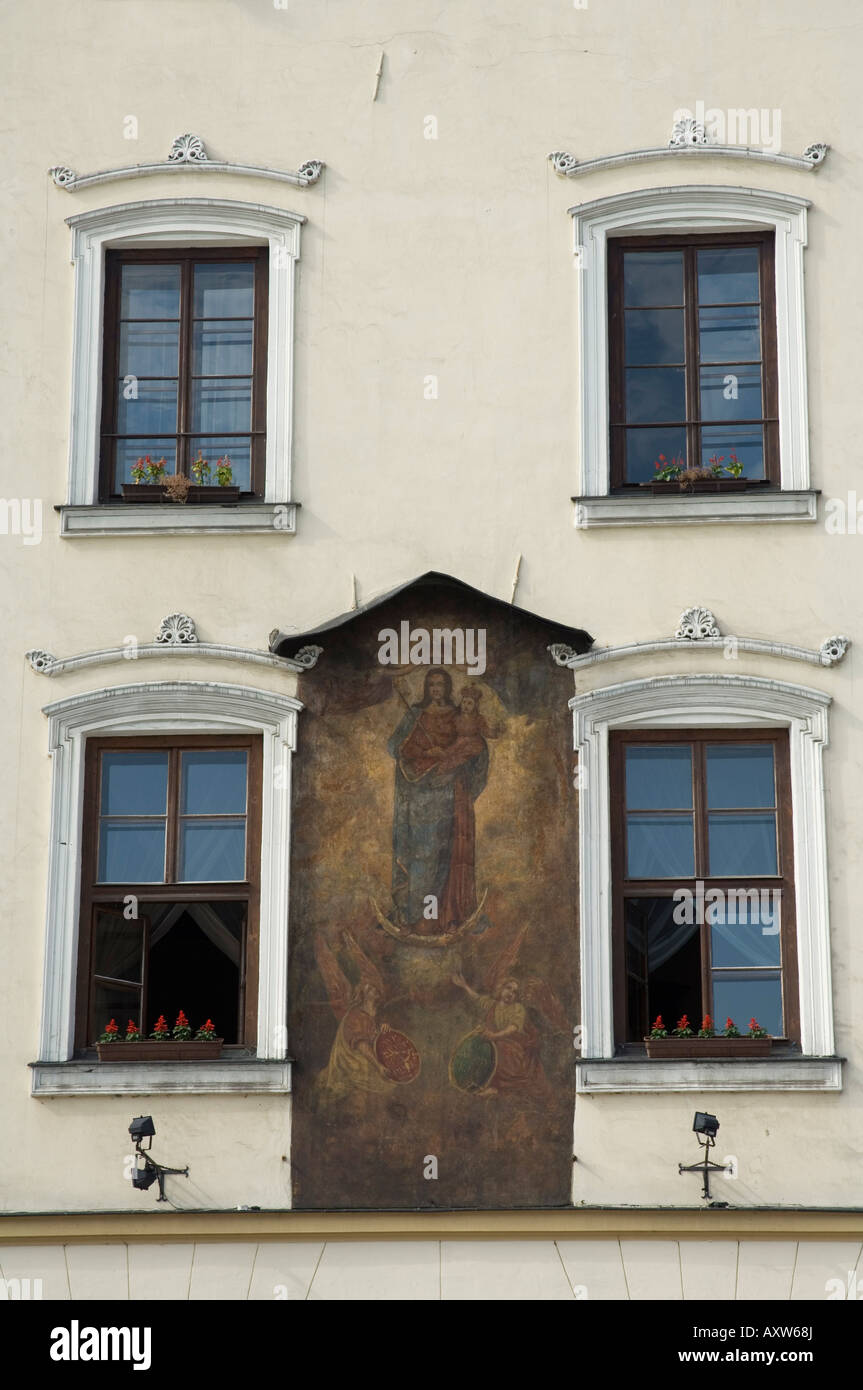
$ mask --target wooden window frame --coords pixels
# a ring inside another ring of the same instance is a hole
[[[780,934],[782,995],[784,1035],[774,1042],[800,1045],[800,1027],[789,740],[787,730],[685,727],[678,729],[635,728],[609,731],[609,766],[611,829],[613,997],[615,1047],[628,1049],[642,1040],[628,1038],[628,1012],[624,902],[627,897],[672,897],[674,890],[703,882],[705,894],[711,887],[739,888],[745,879],[747,888],[771,887],[781,892]],[[777,825],[777,875],[711,876],[698,870],[707,862],[707,825],[705,749],[707,744],[771,744],[774,748]],[[634,744],[693,745],[694,775],[695,872],[692,878],[634,879],[626,878],[626,854],[625,747]],[[705,920],[700,926],[702,1010],[708,1013],[711,990],[710,924]]]
[[[623,254],[626,250],[684,249],[684,338],[687,421],[650,423],[645,428],[679,427],[683,423],[686,429],[688,466],[700,466],[701,454],[699,443],[702,424],[722,424],[716,421],[702,422],[700,414],[700,397],[696,273],[696,251],[725,246],[758,246],[761,322],[762,420],[764,435],[764,478],[747,480],[748,487],[780,487],[778,375],[775,280],[775,232],[769,229],[750,232],[687,234],[657,236],[646,234],[608,238],[609,449],[611,491],[634,496],[644,490],[639,483],[626,481],[626,437],[624,339],[623,284]]]
[[[259,920],[260,910],[262,738],[258,735],[197,735],[100,736],[87,739],[85,754],[79,932],[76,1001],[76,1050],[90,1048],[90,1010],[93,964],[95,911],[102,905],[111,906],[133,893],[140,905],[159,902],[233,901],[247,903],[247,912],[240,973],[240,1005],[237,1046],[255,1047],[257,1039],[257,1012],[259,969]],[[101,754],[105,751],[169,751],[166,864],[175,864],[171,846],[176,847],[176,830],[179,819],[179,755],[186,750],[241,749],[248,751],[246,825],[246,879],[239,881],[136,883],[98,883],[98,866]]]
[[[267,405],[267,356],[269,247],[222,247],[107,250],[105,254],[105,290],[102,371],[102,412],[99,457],[99,502],[104,503],[123,500],[116,482],[115,458],[117,438],[117,424],[120,336],[120,287],[122,267],[128,264],[181,264],[177,429],[158,436],[177,440],[177,471],[188,476],[191,463],[189,441],[209,432],[189,429],[191,421],[192,374],[191,365],[193,265],[204,262],[251,262],[255,265],[251,424],[249,431],[219,432],[219,438],[237,437],[251,440],[251,488],[240,497],[264,499],[266,483]]]

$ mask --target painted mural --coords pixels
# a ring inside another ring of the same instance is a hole
[[[551,662],[546,646],[573,633],[459,586],[420,583],[316,638],[325,649],[317,667],[303,676],[293,824],[289,1040],[295,1063],[291,1159],[297,1208],[458,1208],[568,1205],[570,1198],[577,984],[575,807],[568,701],[572,679]]]

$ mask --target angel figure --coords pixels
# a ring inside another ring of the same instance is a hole
[[[454,1054],[451,1074],[456,1085],[486,1097],[530,1091],[538,1097],[549,1094],[550,1087],[542,1066],[539,1050],[539,1031],[528,1013],[528,1007],[536,1008],[557,1032],[569,1033],[569,1024],[559,1000],[547,984],[537,977],[527,977],[522,983],[511,972],[527,930],[526,926],[499,956],[487,976],[485,992],[474,991],[460,972],[453,974],[451,981],[477,1003],[482,1011],[482,1021],[461,1043]],[[477,1038],[490,1045],[482,1054],[471,1042]]]
[[[326,1070],[319,1076],[319,1083],[331,1097],[340,1098],[357,1093],[387,1094],[401,1081],[413,1079],[411,1072],[419,1069],[419,1057],[409,1040],[377,1017],[385,998],[385,988],[380,972],[362,950],[351,932],[343,931],[342,941],[359,975],[359,982],[353,987],[343,972],[336,956],[321,934],[316,937],[315,952],[318,965],[325,982],[331,1007],[339,1023]],[[383,1037],[394,1045],[379,1047],[379,1040]]]

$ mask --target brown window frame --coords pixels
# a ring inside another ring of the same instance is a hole
[[[611,490],[630,494],[644,491],[639,483],[626,481],[626,430],[631,427],[625,419],[624,318],[623,309],[623,251],[680,248],[684,249],[684,342],[687,421],[659,422],[644,428],[678,427],[685,423],[689,466],[700,465],[700,430],[703,423],[700,413],[699,366],[695,251],[726,246],[759,246],[761,316],[762,420],[764,432],[764,479],[748,479],[747,487],[780,487],[777,343],[775,295],[775,233],[771,230],[752,232],[654,236],[608,237],[608,293],[610,480]]]
[[[116,429],[118,404],[116,384],[119,379],[120,323],[120,283],[122,267],[127,264],[181,264],[180,325],[178,373],[178,428],[158,436],[177,440],[177,471],[190,477],[190,440],[208,432],[188,430],[191,419],[192,266],[200,262],[245,261],[255,264],[251,429],[236,434],[244,439],[251,437],[251,490],[240,494],[241,498],[263,499],[265,492],[267,400],[267,354],[269,249],[263,246],[106,250],[102,376],[102,408],[99,473],[99,502],[117,502],[123,499],[115,480],[116,439],[141,436],[119,436]],[[231,431],[219,433],[219,438],[231,438]]]
[[[800,1045],[800,1027],[792,812],[788,730],[781,729],[685,728],[672,729],[628,729],[609,733],[609,768],[610,786],[614,1024],[616,1047],[629,1049],[643,1040],[628,1037],[629,1021],[624,901],[628,897],[673,897],[673,890],[703,882],[705,893],[713,887],[745,887],[778,889],[781,893],[780,934],[782,999],[785,1034],[774,1042]],[[776,785],[777,875],[717,876],[699,871],[707,862],[707,823],[705,751],[706,744],[772,743]],[[632,879],[626,877],[625,747],[648,744],[693,745],[695,852],[694,878]],[[702,1011],[710,1014],[712,982],[710,924],[705,920],[700,926]],[[664,1020],[670,1031],[677,1020]],[[745,1032],[748,1021],[744,1020],[741,1032]]]
[[[103,736],[86,740],[82,832],[80,918],[76,1002],[76,1049],[81,1050],[91,1047],[90,1026],[95,911],[101,906],[111,907],[133,893],[140,906],[156,902],[217,900],[243,902],[248,906],[240,973],[240,1008],[238,1016],[238,1046],[255,1048],[257,1037],[257,1003],[259,968],[259,946],[262,774],[263,749],[260,735],[200,735]],[[150,749],[168,750],[169,760],[166,857],[169,864],[174,865],[179,815],[179,754],[185,750],[247,749],[246,878],[242,881],[138,883],[98,883],[98,851],[101,754],[105,751],[141,751]]]

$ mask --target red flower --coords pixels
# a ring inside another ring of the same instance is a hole
[[[664,1026],[661,1014],[656,1016],[657,1017],[653,1025],[651,1025],[655,1028],[661,1028]]]
[[[208,1018],[202,1027],[207,1030],[214,1030],[214,1025],[212,1021]]]
[[[115,1020],[111,1019],[104,1029],[106,1033],[114,1034],[119,1031],[118,1026]]]
[[[127,1035],[131,1034],[135,1034],[139,1033],[139,1029],[137,1024],[132,1020],[128,1020],[126,1031]]]
[[[181,1027],[188,1026],[188,1020],[181,1008],[178,1015],[175,1026]]]
[[[702,1029],[707,1029],[713,1027],[713,1020],[709,1014],[705,1014],[702,1021]]]
[[[154,1033],[167,1033],[169,1030],[164,1015],[160,1015],[154,1027]]]
[[[677,1025],[678,1028],[685,1028],[689,1026],[688,1016],[685,1013],[678,1022]]]
[[[726,1029],[734,1026],[733,1020],[730,1018],[726,1018]]]

